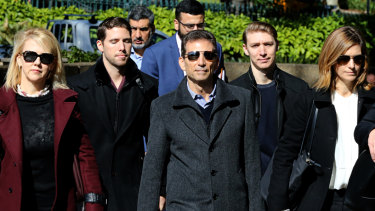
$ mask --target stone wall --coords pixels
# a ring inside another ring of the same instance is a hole
[[[318,66],[314,64],[278,64],[278,67],[283,70],[304,80],[311,86],[318,78]],[[246,72],[247,72],[250,65],[250,63],[244,63],[226,62],[225,65],[227,71],[227,75],[229,82],[235,79]],[[64,64],[67,76],[73,75],[88,70],[88,68],[95,63],[85,62],[87,63],[68,63]],[[0,80],[5,76],[7,65],[0,65]],[[4,82],[1,80],[1,84]]]

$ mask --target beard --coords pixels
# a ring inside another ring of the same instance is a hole
[[[135,49],[141,49],[149,47],[151,43],[152,39],[152,37],[153,33],[151,32],[150,32],[148,40],[143,44],[134,44],[133,42],[132,47]],[[137,39],[143,41],[143,39],[141,38],[139,39]]]
[[[185,35],[183,34],[182,33],[180,29],[179,30],[178,28],[177,33],[181,40],[182,40]]]

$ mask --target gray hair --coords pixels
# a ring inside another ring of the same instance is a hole
[[[136,5],[138,6],[134,6],[132,10],[129,13],[127,18],[129,22],[130,20],[130,19],[138,21],[138,20],[143,19],[148,19],[149,21],[149,25],[150,27],[154,27],[154,15],[152,11],[146,7],[141,5]]]

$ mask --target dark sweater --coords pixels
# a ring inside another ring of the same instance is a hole
[[[54,108],[52,91],[44,96],[34,98],[17,95],[17,103],[19,108],[22,127],[23,141],[23,153],[22,198],[21,210],[35,210],[44,211],[51,210],[55,195],[54,156]]]

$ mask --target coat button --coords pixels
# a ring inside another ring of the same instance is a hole
[[[213,152],[214,148],[215,147],[211,146],[209,148],[209,152]]]
[[[9,193],[12,193],[13,192],[12,188],[10,188],[8,189]]]
[[[217,200],[218,199],[218,195],[216,194],[214,194],[213,197],[214,200]]]
[[[14,167],[18,166],[17,165],[16,162],[13,163]]]
[[[211,175],[214,176],[216,175],[217,171],[215,170],[211,170]]]

